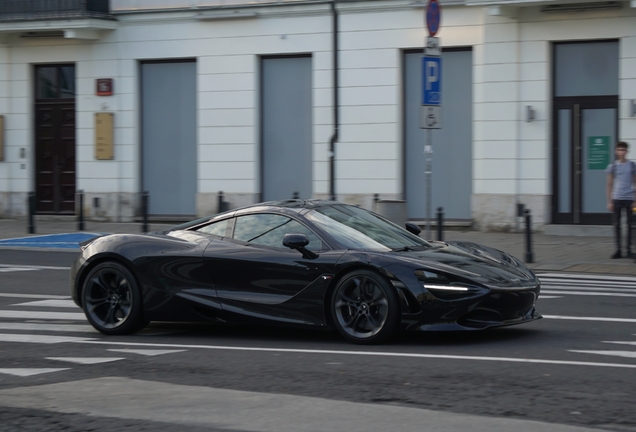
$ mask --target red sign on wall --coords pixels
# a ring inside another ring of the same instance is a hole
[[[105,78],[101,79],[96,79],[96,96],[109,96],[113,95],[113,79],[109,78]]]

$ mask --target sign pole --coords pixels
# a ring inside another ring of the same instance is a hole
[[[425,40],[422,62],[422,104],[420,108],[420,128],[427,129],[426,139],[424,144],[425,164],[426,199],[426,239],[431,240],[432,202],[432,162],[433,146],[432,129],[441,129],[441,75],[442,69],[440,40],[435,35],[439,31],[441,19],[441,8],[438,0],[428,0],[425,14],[426,24],[429,35]]]
[[[425,147],[424,152],[426,156],[425,178],[426,184],[426,193],[427,197],[426,202],[426,239],[429,240],[431,239],[431,231],[432,187],[432,156],[433,152],[432,147],[432,129],[428,128],[427,131],[427,144]]]

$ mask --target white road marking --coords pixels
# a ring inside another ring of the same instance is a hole
[[[610,288],[594,286],[589,286],[591,287],[576,285],[571,286],[559,285],[551,285],[547,287],[541,285],[547,289],[556,289],[570,291],[587,291],[610,292],[615,292],[636,293],[636,288]]]
[[[61,270],[68,271],[72,268],[68,267],[52,266],[29,265],[27,265],[5,264],[0,264],[0,268],[22,268],[34,270]]]
[[[624,345],[635,345],[636,347],[636,342],[632,341],[603,341],[603,343],[621,344]]]
[[[46,373],[56,372],[60,371],[69,370],[69,368],[0,368],[0,373],[4,374],[13,375],[17,376],[24,377]]]
[[[636,277],[630,277],[574,274],[552,273],[537,274],[541,284],[541,294],[548,294],[590,296],[619,297],[636,297]]]
[[[20,267],[0,267],[0,273],[16,272],[31,271],[36,271],[39,269]]]
[[[570,352],[581,353],[595,354],[613,356],[632,358],[636,358],[636,351],[621,351],[599,350],[569,350]]]
[[[51,324],[29,323],[0,322],[0,329],[5,330],[39,331],[66,332],[97,333],[99,332],[90,325],[68,324]]]
[[[202,345],[174,344],[140,343],[103,341],[91,340],[85,339],[70,342],[84,344],[115,345],[145,347],[172,348],[199,349],[256,352],[270,352],[302,354],[354,355],[355,356],[373,356],[407,358],[438,359],[485,361],[519,363],[542,364],[621,368],[625,368],[636,369],[636,364],[621,364],[557,360],[501,357],[465,356],[455,355],[431,354],[388,352],[366,351],[348,351],[326,350],[299,349],[267,348],[228,346]]]
[[[172,353],[185,352],[188,350],[154,350],[132,349],[108,349],[108,351],[113,352],[130,353],[142,355],[147,356],[154,356]]]
[[[118,357],[102,358],[80,357],[45,357],[45,359],[50,360],[69,362],[78,364],[87,365],[104,363],[122,360],[125,360],[125,358]]]
[[[65,336],[43,335],[21,334],[0,334],[0,342],[7,342],[30,343],[53,344],[69,342],[73,342],[86,341],[91,339],[77,337]]]
[[[14,304],[11,306],[27,306],[48,307],[52,307],[69,308],[78,309],[78,306],[71,300],[63,299],[65,300],[59,299],[48,299],[46,300],[41,300],[22,303]]]
[[[563,296],[544,295],[540,295],[539,299],[549,299],[562,298]]]
[[[0,293],[0,297],[13,298],[26,298],[49,299],[70,299],[70,296],[50,295],[34,294],[12,293]]]
[[[561,291],[543,290],[542,288],[541,293],[552,294],[565,294],[572,295],[595,296],[601,296],[622,297],[636,297],[636,294],[618,293],[596,292],[571,291]]]
[[[540,280],[544,278],[565,279],[578,279],[585,280],[608,281],[623,281],[636,283],[636,277],[624,276],[601,275],[593,274],[584,274],[562,273],[538,273],[537,275]]]
[[[549,319],[570,320],[590,321],[609,322],[617,322],[632,323],[636,323],[636,319],[628,318],[623,318],[601,317],[585,317],[569,316],[547,315],[543,315],[543,318]]]
[[[0,310],[0,318],[10,318],[33,319],[42,319],[65,320],[78,320],[85,321],[86,319],[84,313],[72,312],[57,312],[35,311],[22,311],[4,310]]]

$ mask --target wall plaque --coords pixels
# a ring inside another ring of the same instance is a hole
[[[113,95],[113,78],[103,78],[101,79],[96,79],[96,96],[109,96]]]
[[[95,114],[95,158],[98,160],[114,160],[114,144],[113,140],[114,132],[114,113],[100,112]]]

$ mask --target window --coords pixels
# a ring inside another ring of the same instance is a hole
[[[75,98],[75,67],[72,65],[62,65],[60,66],[36,66],[36,99],[70,99]]]
[[[310,242],[306,249],[317,251],[322,249],[322,242],[314,233],[298,222],[286,216],[271,214],[256,214],[238,217],[235,222],[234,239],[249,243],[257,244],[271,247],[284,248],[282,241],[284,235],[289,233],[304,234],[307,236]]]
[[[198,232],[209,234],[221,237],[225,237],[229,219],[225,219],[202,227],[197,229]]]

